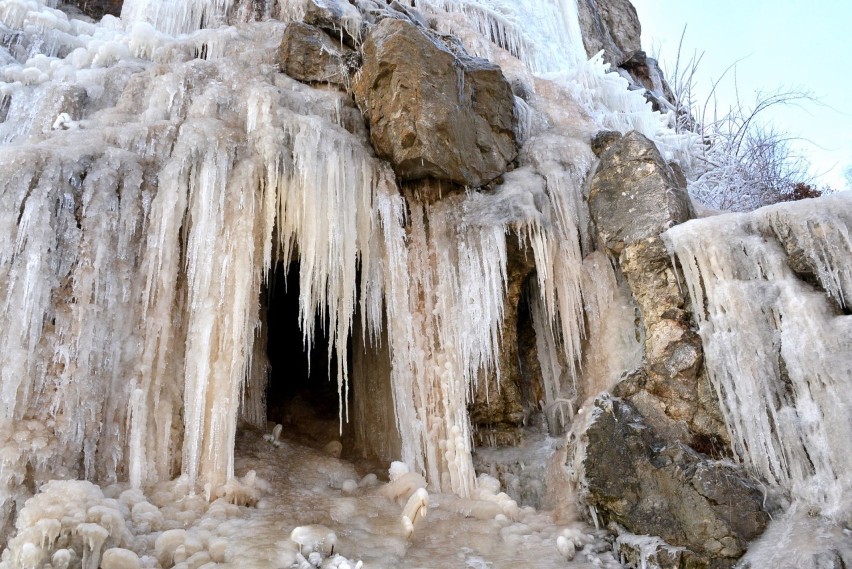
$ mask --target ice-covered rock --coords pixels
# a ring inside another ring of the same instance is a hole
[[[299,22],[291,22],[286,29],[279,50],[279,63],[282,71],[294,78],[304,82],[325,83],[348,86],[350,74],[356,66],[357,57],[351,49],[332,38],[319,28]]]

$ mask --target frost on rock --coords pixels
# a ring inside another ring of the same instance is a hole
[[[786,491],[792,497],[835,519],[849,520],[849,493],[852,488],[852,457],[848,450],[848,433],[852,432],[852,361],[852,321],[841,312],[852,261],[848,253],[852,200],[846,193],[831,197],[766,207],[749,214],[733,214],[692,221],[669,230],[664,237],[683,268],[705,350],[708,373],[719,398],[737,456],[763,480]],[[802,247],[817,277],[818,288],[800,279],[790,267],[794,249]]]

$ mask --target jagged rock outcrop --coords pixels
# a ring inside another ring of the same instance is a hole
[[[703,375],[703,351],[700,339],[692,327],[686,294],[680,285],[670,257],[660,237],[661,232],[694,216],[682,176],[678,170],[666,164],[654,144],[640,133],[631,132],[621,138],[605,132],[597,136],[592,145],[600,155],[600,163],[591,183],[589,205],[601,246],[616,258],[641,312],[645,341],[645,366],[615,388],[616,394],[630,399],[656,427],[670,437],[712,454],[724,454],[727,437],[715,397]]]
[[[641,49],[640,35],[641,27],[636,10],[629,0],[578,0],[578,12],[583,41],[586,52],[590,57],[603,50],[605,60],[618,67],[634,52]]]
[[[408,21],[387,18],[381,21],[370,31],[363,45],[363,66],[353,85],[356,101],[370,124],[372,144],[379,155],[389,160],[402,180],[433,178],[471,187],[481,186],[501,175],[517,154],[514,130],[514,100],[511,88],[498,66],[485,60],[456,53],[434,35]]]
[[[641,27],[636,11],[629,0],[578,0],[578,12],[584,46],[587,54],[590,58],[603,50],[603,60],[612,64],[613,69],[628,80],[632,89],[644,90],[646,98],[652,105],[655,110],[664,112],[675,108],[675,97],[662,72],[656,59],[650,57],[642,50],[640,41]]]
[[[334,40],[320,28],[299,22],[293,22],[288,25],[279,48],[279,65],[283,72],[299,81],[336,84],[345,87],[349,81],[349,72],[357,67],[357,53],[339,41]]]
[[[676,108],[676,99],[656,59],[649,57],[643,50],[638,50],[630,54],[620,65],[617,71],[629,80],[633,89],[644,89],[646,98],[651,104],[654,110],[664,112]],[[677,109],[680,113],[685,115],[685,110]],[[691,117],[685,116],[684,119],[691,119]]]
[[[587,443],[584,467],[588,493],[586,499],[606,522],[615,522],[634,533],[660,536],[667,543],[689,549],[680,553],[680,567],[729,567],[743,554],[748,543],[762,533],[770,519],[762,507],[763,497],[760,488],[730,463],[711,460],[680,443],[668,441],[655,430],[630,403],[616,398],[600,398],[591,410],[596,416],[585,434]]]

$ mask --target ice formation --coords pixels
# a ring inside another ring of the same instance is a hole
[[[708,374],[718,395],[737,455],[763,480],[780,487],[796,499],[830,517],[847,521],[851,515],[849,499],[852,482],[848,436],[852,429],[852,360],[852,323],[848,314],[848,295],[852,265],[850,232],[852,228],[852,196],[843,193],[827,198],[766,207],[751,213],[712,217],[674,227],[664,235],[683,269],[705,349]],[[788,258],[799,256],[799,271],[812,272],[815,283],[810,285],[792,271]]]
[[[667,158],[688,164],[693,138],[668,131],[669,117],[655,112],[597,57],[585,59],[574,1],[436,0],[417,2],[441,30],[457,35],[470,52],[494,59],[531,94],[516,101],[522,164],[495,190],[452,195],[432,204],[401,195],[390,167],[372,154],[360,115],[343,92],[300,84],[277,71],[275,53],[287,22],[303,17],[304,1],[126,0],[121,17],[94,23],[37,0],[0,1],[0,454],[0,538],[11,538],[0,567],[111,567],[290,566],[359,567],[350,550],[369,561],[401,565],[412,540],[423,540],[404,562],[485,567],[482,551],[492,552],[504,567],[577,561],[617,567],[594,532],[562,525],[501,493],[494,477],[475,475],[468,408],[476,382],[498,368],[506,278],[506,238],[517,239],[535,259],[537,280],[528,295],[544,383],[542,405],[554,433],[565,430],[581,400],[608,388],[641,359],[641,343],[632,333],[633,309],[608,260],[593,252],[583,184],[595,161],[586,141],[598,129],[639,130],[657,141]],[[847,198],[836,197],[837,208],[772,209],[750,217],[712,219],[668,233],[697,306],[710,369],[741,458],[760,476],[834,516],[848,516],[849,458],[843,432],[826,425],[849,425],[849,322],[836,314],[852,299]],[[339,462],[340,442],[325,454],[294,448],[277,430],[235,452],[238,420],[265,429],[266,341],[262,294],[273,262],[299,260],[299,320],[306,344],[323,325],[336,358],[340,421],[354,420],[359,429],[375,409],[351,405],[346,343],[383,354],[393,408],[380,447],[402,459],[385,486]],[[778,247],[759,244],[771,232],[794,241],[827,294],[813,291],[790,276]],[[763,343],[764,360],[746,353],[726,319],[733,317]],[[426,544],[426,537],[451,544],[462,521],[472,549],[451,554]],[[362,27],[358,10],[345,2],[344,27],[357,42]],[[748,369],[747,383],[732,374],[734,365]],[[768,304],[747,303],[747,294],[759,294]],[[828,340],[805,350],[810,335]],[[790,391],[778,390],[782,366]],[[271,483],[291,493],[268,496]],[[304,483],[295,487],[282,468]],[[278,528],[276,515],[294,522]]]

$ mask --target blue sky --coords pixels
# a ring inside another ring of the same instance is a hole
[[[852,0],[642,0],[632,0],[641,20],[643,48],[651,55],[659,57],[664,71],[671,71],[675,64],[679,39],[686,24],[683,53],[688,60],[693,54],[704,54],[697,73],[699,89],[708,92],[712,81],[718,79],[729,66],[736,61],[736,81],[741,99],[751,101],[755,91],[803,89],[812,93],[822,104],[805,103],[804,108],[777,107],[763,117],[780,129],[802,139],[794,143],[812,164],[812,172],[819,177],[820,185],[827,184],[836,189],[849,189],[843,174],[845,168],[852,166],[852,49]],[[728,73],[719,90],[721,104],[734,101],[733,73]]]

